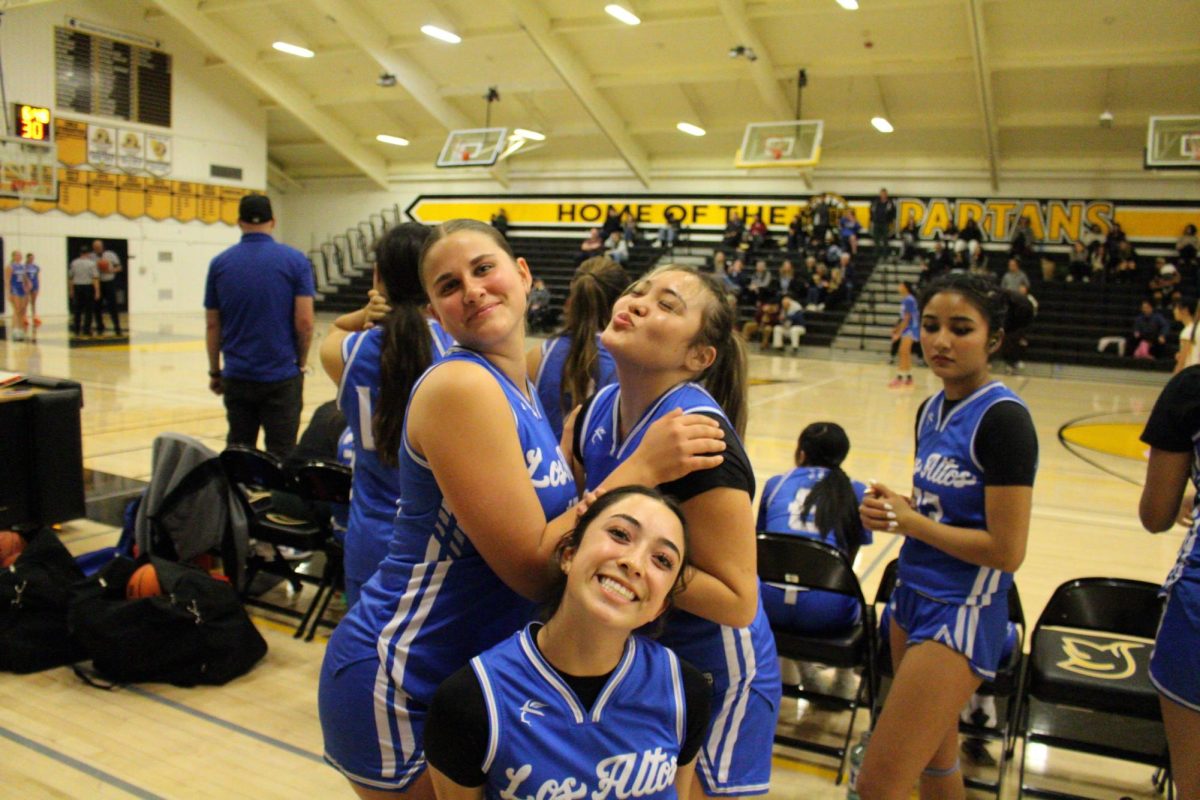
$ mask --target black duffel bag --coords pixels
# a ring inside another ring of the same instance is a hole
[[[249,618],[233,586],[198,569],[155,557],[143,556],[135,561],[119,556],[97,574],[74,585],[69,617],[71,632],[84,649],[99,677],[118,683],[141,682],[166,682],[181,686],[220,685],[247,672],[267,651],[267,644]],[[126,587],[134,571],[145,563],[154,564],[162,595],[127,600]]]
[[[13,565],[0,571],[0,671],[28,673],[72,663],[84,657],[79,646],[68,633],[68,607],[72,585],[83,578],[83,573],[53,530],[39,529],[23,536],[28,543]]]

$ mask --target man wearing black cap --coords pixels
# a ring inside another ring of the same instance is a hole
[[[219,254],[210,264],[206,285],[206,341],[209,360],[210,390],[224,398],[229,426],[227,443],[256,447],[260,426],[264,431],[267,450],[283,458],[295,447],[302,404],[303,376],[314,327],[313,276],[309,261],[299,250],[273,241],[274,218],[269,198],[264,195],[246,195],[239,204],[239,227],[243,233],[240,243]]]

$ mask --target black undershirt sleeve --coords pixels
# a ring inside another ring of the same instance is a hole
[[[740,438],[726,419],[718,414],[704,413],[718,421],[723,431],[726,448],[723,452],[724,460],[719,466],[709,469],[697,471],[671,482],[660,485],[659,489],[682,503],[711,489],[718,488],[732,488],[745,490],[753,499],[755,488],[755,481],[752,467]]]
[[[1141,441],[1156,449],[1168,452],[1190,452],[1194,447],[1193,437],[1200,432],[1200,366],[1191,366],[1175,375],[1164,388],[1156,402],[1141,437]]]
[[[447,678],[437,690],[432,701],[425,728],[425,753],[427,762],[460,786],[481,787],[487,780],[481,768],[487,751],[490,726],[483,693],[473,669],[468,665]],[[685,738],[680,752],[679,764],[688,764],[694,759],[704,741],[711,707],[711,688],[703,674],[689,664],[680,661],[686,712]],[[579,677],[558,673],[589,709],[606,685],[609,675]]]
[[[1033,486],[1037,469],[1038,453],[1038,444],[1035,430],[1028,410],[1021,403],[1004,401],[993,404],[983,415],[976,433],[974,445],[976,458],[983,470],[985,486]]]

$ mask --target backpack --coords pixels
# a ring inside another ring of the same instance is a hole
[[[27,541],[25,549],[11,566],[0,572],[0,670],[21,673],[35,672],[75,662],[83,657],[82,650],[68,633],[68,608],[71,585],[84,576],[70,554],[51,529],[39,529],[24,535]]]
[[[92,660],[94,669],[102,679],[117,682],[168,682],[179,686],[220,685],[249,671],[267,651],[267,644],[248,617],[233,586],[200,570],[144,554],[135,561],[118,556],[95,575],[74,585],[69,615],[70,630]],[[127,600],[126,587],[134,571],[147,562],[154,565],[163,594]]]

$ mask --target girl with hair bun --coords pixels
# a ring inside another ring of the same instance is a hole
[[[386,554],[401,488],[397,461],[405,405],[414,382],[447,349],[450,341],[440,325],[424,316],[427,299],[417,269],[420,250],[430,231],[419,223],[402,223],[391,228],[376,242],[374,278],[366,307],[337,318],[320,346],[321,366],[338,387],[337,402],[353,435],[353,497],[349,512],[345,553],[345,580],[347,607],[353,606],[363,585]]]
[[[394,797],[398,792],[419,800],[433,796],[424,753],[424,731],[430,703],[439,684],[481,652],[507,638],[527,622],[553,582],[552,555],[559,540],[575,523],[576,486],[526,373],[525,317],[532,278],[528,265],[493,226],[473,220],[451,220],[434,229],[421,247],[418,275],[434,316],[458,344],[415,380],[397,439],[401,495],[387,554],[331,637],[322,666],[318,699],[326,759],[345,775],[361,798]],[[650,431],[643,445],[602,488],[673,480],[692,470],[721,463],[721,430],[705,417],[675,415]]]
[[[923,293],[921,305],[921,345],[931,370],[942,382],[944,389],[921,404],[917,417],[912,499],[877,483],[871,485],[859,511],[865,528],[905,536],[899,559],[898,583],[890,603],[889,639],[895,679],[868,746],[856,788],[863,799],[906,798],[919,780],[921,798],[964,797],[958,754],[958,714],[984,680],[994,678],[1007,638],[1007,594],[1026,552],[1037,458],[1037,437],[1026,405],[1010,390],[990,377],[989,360],[1003,341],[1008,296],[988,277],[952,273],[933,281]]]
[[[652,422],[677,411],[705,415],[722,425],[726,447],[723,464],[694,472],[659,488],[680,501],[688,524],[695,573],[678,599],[679,611],[669,618],[661,641],[712,678],[713,719],[697,762],[696,775],[703,793],[723,797],[762,794],[769,789],[773,737],[781,691],[775,642],[760,600],[757,574],[753,471],[740,439],[746,423],[746,365],[740,337],[733,331],[733,311],[717,278],[685,266],[665,265],[637,280],[615,304],[611,321],[600,339],[615,361],[619,382],[600,389],[567,427],[577,465],[581,466],[590,490],[621,466]]]
[[[871,531],[863,527],[858,510],[866,490],[865,484],[851,480],[841,467],[851,445],[843,427],[833,422],[816,422],[807,426],[800,435],[795,454],[795,469],[769,478],[764,487],[757,523],[758,531],[791,534],[824,542],[840,549],[852,563],[860,547],[873,541]],[[854,598],[830,592],[800,590],[765,583],[762,588],[763,603],[773,628],[820,636],[844,632],[858,623],[861,608]]]
[[[543,408],[556,436],[561,436],[564,416],[577,404],[597,390],[617,380],[611,355],[600,342],[600,332],[608,325],[613,305],[629,284],[629,276],[621,266],[608,257],[598,256],[584,261],[576,271],[565,306],[565,322],[562,330],[527,353],[527,371],[533,378]]]
[[[542,618],[472,660],[443,683],[433,698],[426,735],[427,753],[439,800],[479,800],[484,797],[601,796],[656,798],[686,797],[708,718],[709,690],[704,676],[668,649],[639,634],[668,611],[674,595],[684,587],[688,539],[679,505],[652,488],[628,486],[615,489],[597,499],[559,544],[555,558],[560,574]]]

